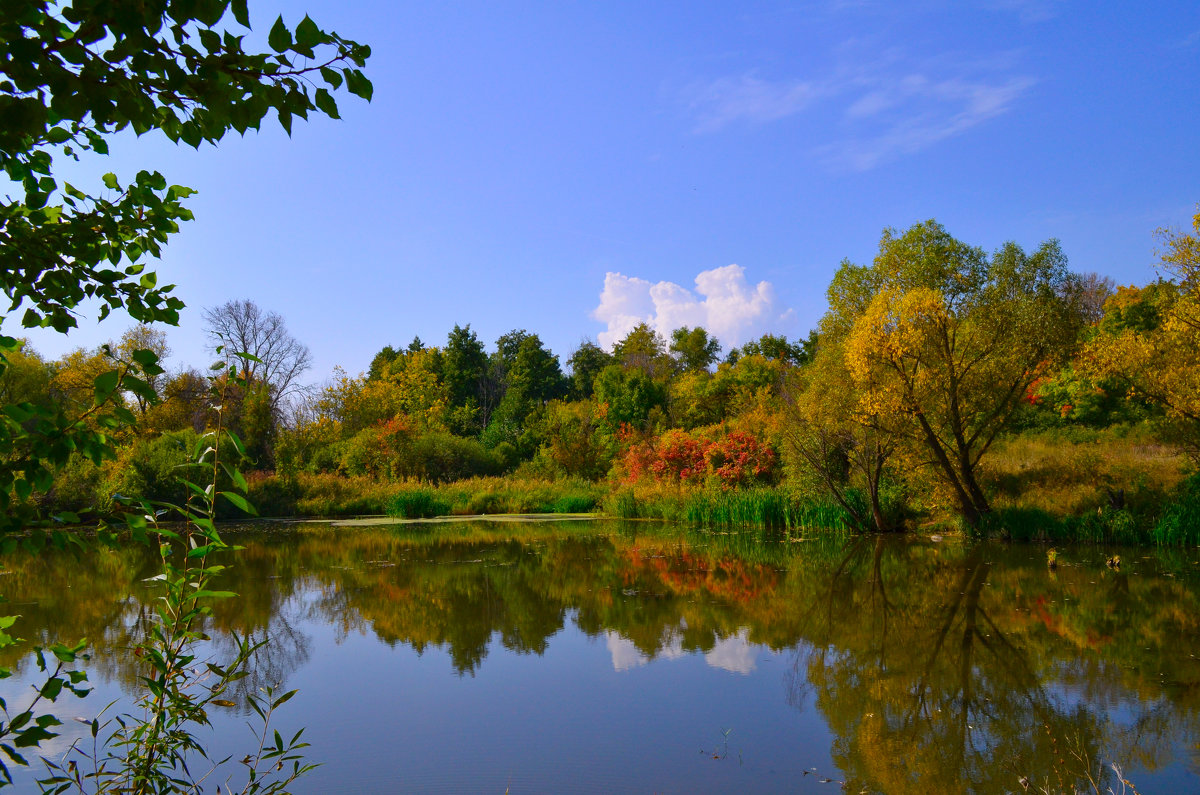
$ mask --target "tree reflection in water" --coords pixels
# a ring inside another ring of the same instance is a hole
[[[823,610],[810,610],[809,642],[801,642],[788,684],[788,702],[802,708],[812,698],[837,737],[832,756],[846,774],[848,789],[894,793],[944,791],[1000,792],[1016,790],[1024,780],[1036,791],[1120,791],[1122,787],[1108,761],[1152,769],[1169,761],[1172,744],[1195,733],[1195,669],[1192,665],[1187,704],[1169,703],[1162,697],[1130,697],[1121,665],[1092,655],[1059,658],[1061,633],[1030,630],[1049,616],[1045,595],[1034,597],[1032,615],[1024,615],[1021,604],[1037,586],[1037,571],[1004,569],[1005,581],[992,584],[994,548],[978,546],[958,554],[927,555],[928,549],[877,539],[853,543],[828,580]],[[1122,605],[1115,595],[1129,595],[1128,579],[1118,573],[1107,588],[1092,589],[1114,603],[1104,613]],[[1085,600],[1084,608],[1092,610],[1095,600]],[[1196,625],[1188,620],[1192,639]]]
[[[853,792],[1016,791],[1022,778],[1051,791],[1119,787],[1104,760],[1150,772],[1173,763],[1180,747],[1196,740],[1200,697],[1200,611],[1194,567],[1162,571],[1158,560],[1131,563],[1123,573],[1066,562],[1053,574],[1036,548],[933,544],[878,537],[796,543],[762,533],[710,534],[658,525],[473,525],[337,529],[319,525],[241,536],[245,549],[221,586],[240,595],[215,605],[210,629],[218,655],[234,632],[268,641],[242,688],[281,685],[315,655],[313,628],[333,626],[336,643],[360,632],[390,646],[444,650],[458,675],[472,677],[498,648],[520,655],[540,655],[568,627],[600,640],[618,669],[688,653],[708,654],[710,664],[744,672],[752,669],[754,647],[794,654],[783,697],[799,710],[813,704],[834,737],[831,755]],[[131,685],[137,673],[128,654],[154,596],[147,582],[155,563],[143,549],[133,548],[7,559],[1,585],[24,618],[18,631],[33,642],[88,637],[94,646],[92,675]],[[27,660],[2,660],[20,673]]]

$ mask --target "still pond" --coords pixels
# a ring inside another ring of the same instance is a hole
[[[227,535],[245,548],[220,586],[240,595],[215,605],[212,654],[231,654],[231,630],[269,641],[237,693],[268,684],[301,691],[275,718],[285,736],[305,726],[309,759],[322,765],[298,783],[297,792],[982,792],[1123,790],[1111,762],[1143,793],[1200,791],[1200,553],[1077,548],[1060,551],[1057,570],[1048,570],[1046,548],[865,537],[797,539],[759,532],[715,533],[657,524],[596,521],[256,525]],[[88,671],[94,694],[56,704],[59,717],[90,718],[110,701],[128,699],[137,675],[129,649],[154,596],[155,561],[147,549],[9,555],[1,561],[0,591],[20,621],[13,631],[33,644],[87,638],[93,649]],[[240,758],[252,740],[242,707],[216,714],[212,751]],[[15,675],[0,685],[10,709],[27,700],[36,673],[26,645],[0,653]],[[48,751],[60,753],[88,728],[69,719]],[[28,772],[17,789],[33,789]]]

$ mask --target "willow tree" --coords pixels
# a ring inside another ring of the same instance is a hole
[[[824,490],[842,507],[858,529],[884,532],[896,529],[896,525],[883,509],[880,492],[898,441],[893,418],[864,408],[853,391],[844,388],[849,379],[843,347],[827,342],[822,344],[807,368],[795,371],[788,401],[790,421],[784,435],[790,449],[816,477]],[[866,499],[856,499],[859,493]]]
[[[887,418],[879,427],[894,437],[898,451],[910,466],[929,466],[967,524],[975,527],[991,508],[978,480],[978,466],[1035,379],[1064,360],[1074,346],[1080,325],[1079,290],[1057,241],[1047,241],[1031,255],[1009,242],[991,256],[954,238],[932,219],[901,233],[885,229],[874,264],[862,267],[844,261],[828,291],[830,308],[821,325],[822,340],[843,347],[847,373],[859,416]]]

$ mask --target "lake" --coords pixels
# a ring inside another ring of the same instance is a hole
[[[1112,761],[1140,792],[1200,792],[1200,552],[1074,548],[1060,550],[1057,570],[1047,569],[1045,547],[868,537],[798,539],[765,532],[716,533],[659,524],[595,521],[369,524],[322,523],[262,524],[226,532],[243,547],[220,586],[240,595],[215,604],[210,654],[228,656],[232,631],[268,641],[233,701],[265,683],[301,692],[275,716],[283,735],[305,726],[309,759],[322,765],[298,783],[297,792],[934,792],[1031,791],[1122,791]],[[90,640],[89,697],[60,697],[55,714],[89,719],[112,700],[127,702],[137,673],[130,650],[154,599],[155,560],[147,549],[133,547],[7,556],[0,581],[6,612],[22,615],[13,633],[32,642]],[[243,705],[214,714],[213,753],[243,755],[252,742]],[[26,645],[0,653],[15,675],[0,685],[11,708],[27,700],[36,672]],[[68,719],[49,750],[59,754],[87,728]],[[1105,565],[1118,551],[1120,568]],[[33,787],[26,772],[18,789]]]

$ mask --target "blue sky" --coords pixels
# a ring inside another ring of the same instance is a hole
[[[190,201],[197,218],[172,241],[158,271],[188,304],[181,328],[170,330],[174,364],[207,362],[200,309],[244,297],[285,316],[291,332],[315,354],[310,380],[321,382],[336,365],[357,373],[384,344],[442,343],[452,325],[469,323],[489,345],[512,327],[535,331],[563,359],[585,337],[607,341],[640,318],[662,326],[706,324],[728,345],[769,330],[803,336],[824,311],[824,289],[840,260],[870,261],[882,230],[936,217],[959,239],[991,250],[1012,239],[1029,249],[1058,237],[1074,268],[1140,284],[1153,277],[1155,228],[1187,225],[1200,194],[1200,7],[1194,2],[1056,2],[1049,0],[763,3],[510,3],[250,2],[255,34],[263,37],[278,12],[292,25],[307,12],[323,27],[372,45],[373,103],[339,96],[343,119],[297,124],[290,140],[276,126],[193,152],[150,136],[115,141],[112,156],[62,174],[83,182],[111,169],[124,178],[149,167],[200,192]],[[68,341],[36,334],[35,345],[48,355],[120,336],[123,319],[84,320]]]

